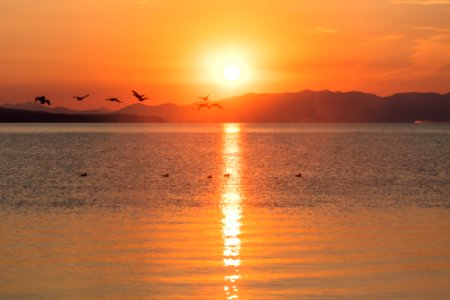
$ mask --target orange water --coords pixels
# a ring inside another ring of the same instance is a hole
[[[0,299],[449,299],[450,293],[450,127],[443,125],[287,125],[214,124],[210,125],[82,125],[1,125],[0,130],[0,235]],[[170,173],[168,179],[160,175]],[[85,171],[88,177],[79,177]]]

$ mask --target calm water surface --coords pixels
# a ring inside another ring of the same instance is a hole
[[[0,299],[450,299],[450,126],[426,124],[354,125],[285,125],[231,124],[194,125],[186,124],[116,125],[60,124],[1,124],[0,132]]]

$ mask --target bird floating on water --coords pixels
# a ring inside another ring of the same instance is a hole
[[[206,178],[211,179],[212,177],[212,175],[210,175]]]
[[[163,177],[167,177],[165,178],[169,177],[169,173],[161,175]]]
[[[82,177],[86,177],[87,175],[87,173],[83,173],[79,175]]]
[[[49,100],[50,99],[48,99],[44,96],[38,96],[40,97],[36,97],[34,101],[36,102],[37,101],[41,103],[39,104],[46,104],[50,106],[51,104]]]
[[[73,98],[79,101],[81,101],[85,99],[85,98],[89,96],[89,94],[82,96],[73,96]]]
[[[299,173],[294,176],[298,177],[302,177],[302,175],[303,174]]]
[[[123,102],[116,98],[107,98],[106,101],[114,102],[123,103]]]
[[[137,101],[141,101],[141,102],[148,99],[144,94],[140,94],[134,90],[132,90],[132,95],[136,97],[139,100]]]
[[[224,173],[224,177],[228,177],[227,178],[231,176],[230,173],[226,173],[225,175]]]

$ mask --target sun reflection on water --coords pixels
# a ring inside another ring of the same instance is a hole
[[[239,237],[241,232],[242,218],[242,197],[240,189],[240,147],[239,143],[240,139],[240,128],[239,124],[224,124],[223,170],[224,174],[231,175],[224,180],[221,204],[221,208],[223,217],[222,219],[223,253],[223,263],[226,273],[224,278],[225,282],[224,290],[226,295],[226,299],[239,299],[239,292],[237,284],[241,277],[239,270],[241,263],[240,257],[241,241]]]

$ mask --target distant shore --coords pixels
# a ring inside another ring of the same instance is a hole
[[[70,114],[56,113],[33,111],[9,109],[5,108],[0,108],[0,123],[160,123],[167,122],[163,119],[158,117],[144,116],[140,116],[116,113],[100,114]]]
[[[305,90],[300,92],[271,94],[259,94],[251,93],[213,102],[222,109],[218,109],[214,107],[202,107],[195,103],[188,105],[180,105],[172,103],[168,103],[157,105],[147,105],[140,103],[133,103],[114,111],[103,108],[95,110],[72,110],[65,107],[42,105],[32,102],[0,105],[0,122],[62,122],[66,123],[75,122],[100,123],[104,122],[125,123],[158,123],[162,122],[181,123],[338,123],[450,123],[450,93],[445,94],[429,93],[400,93],[385,97],[363,92],[351,92],[315,91]]]

